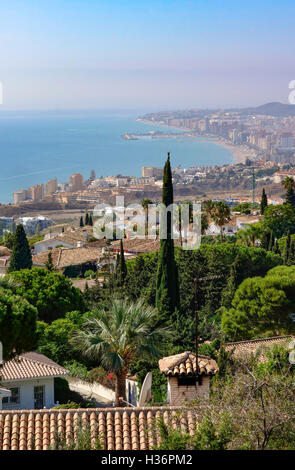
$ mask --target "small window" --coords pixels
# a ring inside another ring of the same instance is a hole
[[[195,386],[196,384],[196,377],[192,376],[187,376],[183,377],[179,377],[178,380],[178,386]]]
[[[5,397],[2,399],[2,403],[5,404],[19,404],[20,402],[20,389],[18,388],[14,388],[10,389],[11,393],[11,397]]]

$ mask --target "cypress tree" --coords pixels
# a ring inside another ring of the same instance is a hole
[[[83,217],[81,215],[80,220],[80,225],[79,223],[80,227],[84,227]]]
[[[22,224],[16,226],[16,228],[10,261],[9,272],[17,271],[23,269],[31,269],[32,265],[32,259],[31,250],[29,246],[25,231]]]
[[[46,269],[51,272],[54,270],[54,267],[52,259],[52,255],[51,251],[49,251],[47,260],[45,264]]]
[[[293,238],[291,238],[291,241],[289,255],[289,265],[294,265],[295,263],[295,239]]]
[[[290,204],[294,209],[295,207],[295,193],[294,191],[295,183],[293,178],[288,176],[283,180],[282,184],[285,189],[286,193],[286,204]]]
[[[85,224],[86,226],[89,225],[89,216],[87,211],[86,213],[85,220]]]
[[[268,250],[270,241],[271,234],[270,230],[264,230],[262,233],[260,241],[260,247],[266,249],[264,250]]]
[[[295,197],[294,188],[290,185],[289,185],[286,190],[286,204],[290,204],[294,209],[295,207]]]
[[[88,221],[89,225],[89,226],[93,226],[93,219],[91,213],[89,216],[89,223]]]
[[[167,228],[167,236],[165,239],[161,238],[160,243],[160,248],[158,256],[158,260],[156,286],[156,304],[159,314],[159,321],[167,321],[171,316],[179,303],[179,291],[177,267],[175,262],[174,253],[174,243],[172,238],[171,219],[171,212],[169,211],[166,218]],[[172,175],[170,163],[170,153],[168,153],[168,157],[164,167],[163,180],[162,203],[167,207],[173,203],[173,194]]]
[[[274,240],[273,231],[271,231],[270,236],[268,248],[268,251],[272,251],[274,246]]]
[[[222,297],[221,302],[223,307],[230,308],[236,290],[240,282],[240,279],[241,265],[240,261],[237,256],[230,268],[230,274],[225,288],[222,292]]]
[[[284,263],[285,265],[289,265],[290,252],[291,244],[291,238],[290,231],[288,231],[286,242],[284,253]]]
[[[279,248],[278,241],[276,238],[274,245],[273,244],[273,248],[272,251],[276,254],[282,255],[281,254]]]
[[[125,260],[124,253],[123,242],[121,238],[120,243],[120,254],[118,258],[117,256],[117,265],[116,272],[117,282],[120,287],[122,287],[124,283],[125,279],[127,275],[127,268]]]
[[[268,205],[268,201],[266,193],[264,187],[262,193],[260,208],[261,208],[261,214],[263,215],[265,210]]]

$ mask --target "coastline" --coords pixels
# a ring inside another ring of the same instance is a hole
[[[223,147],[227,149],[232,153],[233,157],[233,163],[245,163],[247,158],[252,159],[256,158],[257,154],[254,150],[244,145],[240,145],[234,144],[230,141],[226,140],[225,138],[212,135],[195,135],[189,134],[193,130],[188,128],[181,128],[173,126],[170,126],[164,123],[151,121],[139,118],[136,120],[150,125],[156,125],[172,129],[182,130],[189,133],[186,138],[195,139],[202,141],[211,142],[215,144]]]

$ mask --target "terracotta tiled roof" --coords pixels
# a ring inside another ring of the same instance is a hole
[[[0,371],[1,378],[3,382],[8,381],[45,377],[57,377],[67,375],[68,371],[56,363],[45,356],[37,352],[30,352],[21,355],[18,357],[4,363],[1,368]]]
[[[193,375],[196,371],[196,356],[192,353],[186,350],[186,352],[179,354],[173,356],[165,357],[159,360],[159,368],[165,375],[170,376],[180,376]],[[199,355],[198,358],[198,365],[199,373],[205,375],[214,375],[218,370],[218,366],[215,360],[211,359],[208,357]]]
[[[259,350],[261,350],[260,360],[262,361],[266,360],[266,356],[263,351],[266,349],[270,349],[276,345],[287,346],[291,340],[295,338],[295,337],[290,335],[288,336],[282,336],[265,338],[261,339],[240,341],[241,342],[230,342],[225,344],[225,350],[228,351],[233,350],[233,355],[235,358],[248,356],[255,353]]]
[[[121,408],[54,410],[38,410],[0,411],[0,450],[47,450],[53,447],[57,437],[71,442],[77,434],[77,429],[82,426],[83,421],[89,423],[93,444],[98,438],[104,450],[149,450],[160,443],[160,436],[156,423],[162,417],[167,425],[173,428],[179,428],[184,433],[189,433],[193,436],[195,432],[197,423],[197,410],[189,409],[183,410],[177,407],[154,408]]]
[[[97,262],[100,257],[101,257],[102,253],[100,248],[85,246],[87,247],[71,248],[55,248],[50,251],[52,256],[52,260],[54,267],[62,267],[90,262]],[[39,266],[44,266],[48,259],[48,255],[49,251],[44,251],[33,256],[33,264]]]
[[[137,253],[143,253],[154,252],[159,251],[160,245],[160,240],[154,240],[135,238],[130,239],[123,240],[124,251],[132,252]],[[112,242],[111,248],[116,251],[120,249],[120,240]],[[180,245],[180,239],[174,240],[174,245],[176,246]]]

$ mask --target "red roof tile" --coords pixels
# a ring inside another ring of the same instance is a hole
[[[187,351],[176,355],[165,357],[159,360],[159,368],[165,375],[170,376],[180,376],[193,375],[196,371],[196,355],[190,352],[191,351]],[[205,356],[199,355],[198,358],[198,365],[199,373],[205,375],[214,375],[218,370],[218,366],[215,360],[209,358]]]
[[[57,377],[67,375],[68,371],[56,363],[45,356],[37,352],[30,352],[21,355],[18,357],[4,363],[0,370],[1,377],[2,381],[9,381],[26,379],[44,377]]]
[[[184,433],[189,433],[193,436],[196,430],[197,422],[197,411],[193,409],[182,409],[178,407],[167,407],[159,408],[150,407],[146,408],[122,408],[88,409],[56,410],[38,410],[0,411],[0,450],[47,450],[53,447],[57,440],[66,440],[68,444],[76,438],[78,429],[85,423],[90,426],[93,447],[98,439],[104,450],[150,450],[161,442],[156,422],[162,417],[166,425],[179,429]]]

